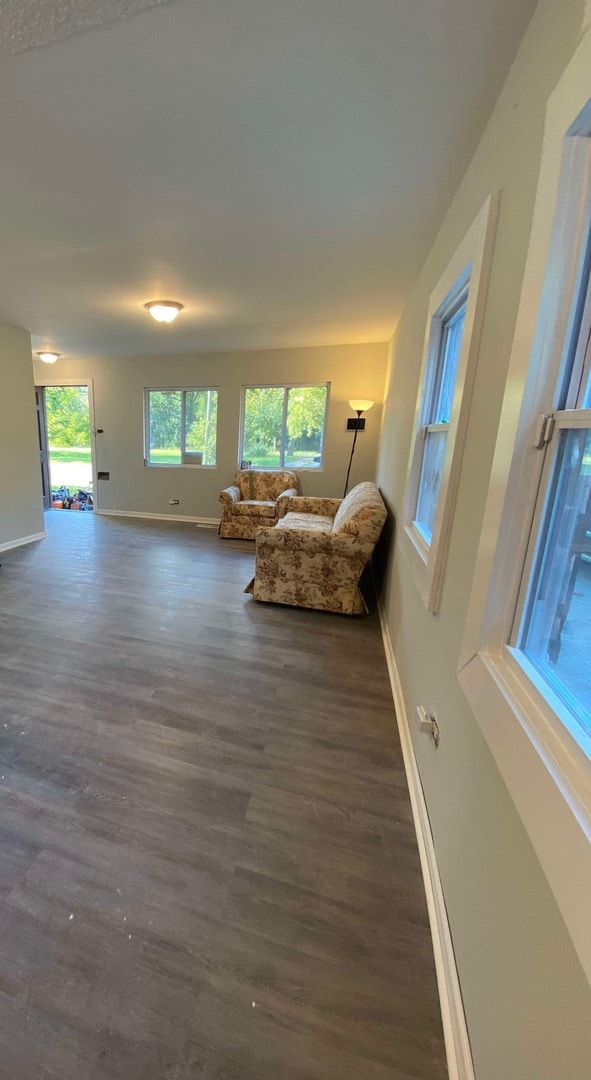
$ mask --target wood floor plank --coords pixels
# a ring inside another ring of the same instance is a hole
[[[407,789],[377,617],[354,619],[256,603],[242,591],[252,574],[253,547],[194,527],[49,512],[47,541],[3,554],[0,584],[0,1080],[343,1080],[442,1080],[447,1074],[427,913]]]

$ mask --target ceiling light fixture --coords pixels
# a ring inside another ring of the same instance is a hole
[[[45,351],[41,351],[36,353],[40,360],[48,364],[52,364],[56,362],[61,355],[56,352]]]
[[[155,320],[159,322],[168,323],[172,322],[183,308],[182,304],[174,301],[162,300],[148,302],[144,305],[146,309]]]

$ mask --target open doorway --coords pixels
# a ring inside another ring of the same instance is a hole
[[[64,384],[36,387],[36,392],[40,456],[44,507],[48,509],[91,512],[95,506],[90,387],[86,384]]]

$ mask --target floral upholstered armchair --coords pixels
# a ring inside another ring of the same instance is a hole
[[[220,492],[221,516],[219,535],[224,538],[255,539],[257,531],[261,526],[273,526],[286,511],[289,498],[298,494],[298,478],[294,472],[287,470],[274,471],[240,470],[235,473],[233,485]]]
[[[367,607],[359,586],[361,575],[380,536],[387,515],[386,508],[378,489],[373,483],[367,482],[356,486],[344,500],[291,497],[287,501],[287,511],[273,527],[261,528],[257,534],[255,576],[246,589],[257,600],[318,609],[352,615],[367,613]]]

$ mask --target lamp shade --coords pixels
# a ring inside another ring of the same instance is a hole
[[[374,400],[362,399],[350,399],[349,404],[352,409],[358,412],[365,412],[369,410],[374,404]]]

